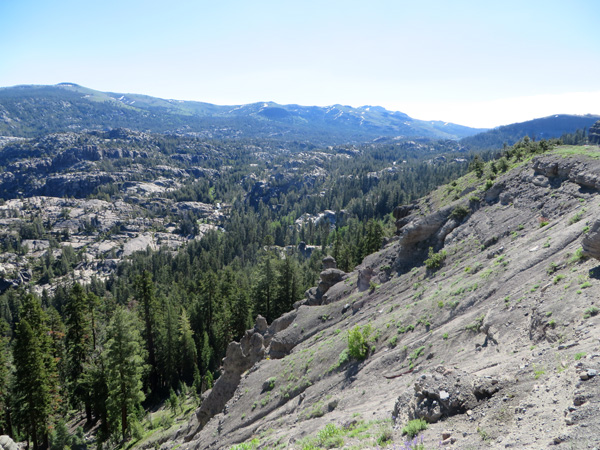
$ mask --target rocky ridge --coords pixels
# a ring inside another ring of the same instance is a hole
[[[378,445],[374,436],[383,428],[392,442],[403,442],[402,428],[410,419],[424,418],[430,425],[422,434],[426,446],[452,448],[512,448],[545,449],[555,445],[567,448],[592,448],[600,444],[600,376],[600,319],[595,292],[600,285],[597,256],[600,176],[599,147],[587,147],[574,151],[560,148],[516,167],[488,184],[471,174],[396,212],[398,236],[378,253],[368,256],[355,272],[344,275],[321,295],[320,302],[313,296],[269,327],[261,318],[240,344],[232,344],[224,361],[224,380],[204,394],[203,404],[190,423],[162,444],[162,448],[215,449],[254,439],[261,448],[301,448],[329,423],[344,431],[345,445],[371,449]],[[362,361],[348,356],[348,329],[367,330],[368,356]],[[374,429],[370,437],[347,431],[362,427]]]

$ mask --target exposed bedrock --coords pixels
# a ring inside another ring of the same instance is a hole
[[[214,416],[222,412],[225,405],[232,397],[240,381],[242,374],[253,366],[257,362],[263,359],[265,353],[264,340],[261,334],[252,330],[247,330],[244,336],[239,343],[235,342],[231,342],[227,349],[225,358],[223,359],[222,374],[215,383],[214,387],[204,395],[203,401],[196,413],[197,422],[198,422],[197,428],[187,435],[186,441],[191,440],[198,431]]]

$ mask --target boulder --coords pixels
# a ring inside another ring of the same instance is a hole
[[[370,285],[371,279],[375,273],[374,269],[368,266],[362,269],[359,269],[358,273],[357,286],[359,291],[362,292],[369,289]]]
[[[321,295],[325,294],[331,287],[344,279],[346,274],[343,270],[333,268],[329,268],[321,272],[320,275],[321,280],[318,285],[318,289]]]
[[[410,218],[408,217],[415,208],[415,205],[401,205],[394,208],[393,215],[396,220],[395,224],[398,232],[405,226],[410,222]]]
[[[337,269],[337,264],[335,259],[331,256],[326,256],[322,261],[323,265],[323,269]]]
[[[19,450],[19,446],[7,435],[1,435],[0,438],[0,450]]]
[[[451,205],[450,207],[446,207],[426,216],[417,218],[404,226],[400,235],[399,242],[401,246],[406,247],[428,239],[436,234],[443,226],[454,209]]]
[[[600,219],[597,219],[591,226],[589,231],[582,241],[582,246],[584,254],[594,258],[600,260]]]
[[[263,336],[265,334],[268,328],[268,324],[266,319],[261,315],[258,315],[256,319],[256,323],[254,328],[255,332],[259,333]]]
[[[488,399],[503,388],[497,380],[473,376],[464,371],[452,370],[439,366],[433,375],[422,375],[414,385],[412,394],[408,391],[399,396],[395,404],[393,415],[400,424],[409,420],[422,419],[430,423],[435,423],[442,419],[459,414],[464,414],[475,407],[480,401]]]

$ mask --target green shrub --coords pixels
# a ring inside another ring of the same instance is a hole
[[[264,382],[266,383],[263,383],[263,390],[266,391],[270,391],[273,389],[274,389],[277,379],[276,377],[271,377]]]
[[[584,319],[587,319],[593,316],[596,316],[600,311],[597,306],[591,306],[584,311]]]
[[[318,432],[316,439],[316,444],[318,447],[331,448],[341,448],[344,444],[344,440],[342,436],[343,429],[339,428],[335,425],[330,423]]]
[[[578,222],[582,219],[583,215],[584,212],[580,212],[576,214],[569,219],[569,224],[573,224]]]
[[[366,358],[368,354],[369,348],[368,340],[372,332],[372,326],[369,324],[362,327],[362,328],[358,325],[349,331],[348,338],[348,351],[351,357],[358,360],[362,360]]]
[[[470,210],[464,206],[460,205],[459,204],[452,212],[449,217],[451,219],[458,220],[456,221],[461,221],[466,217],[467,217],[470,212]]]
[[[575,252],[573,256],[569,259],[569,263],[574,264],[572,263],[577,263],[587,259],[587,256],[583,253],[583,249],[582,248],[578,248]]]
[[[443,263],[446,258],[447,254],[445,250],[434,254],[432,246],[430,247],[428,253],[428,259],[425,260],[425,264],[428,269],[433,270],[437,270],[441,267]]]
[[[547,270],[546,270],[548,275],[550,275],[554,273],[558,269],[558,265],[554,262],[553,262],[548,266]]]
[[[389,424],[382,427],[377,434],[376,443],[377,441],[378,446],[385,447],[390,443],[392,442],[393,438],[393,430],[392,428]]]
[[[586,353],[582,352],[581,352],[574,354],[574,359],[578,361],[579,360],[580,360],[586,356]]]
[[[408,422],[406,426],[402,428],[402,434],[407,435],[411,439],[418,435],[422,431],[427,429],[428,425],[426,421],[422,419],[416,419]]]
[[[469,331],[475,332],[479,332],[483,323],[483,321],[485,317],[484,315],[479,316],[474,322],[466,326],[465,329]]]
[[[414,368],[414,363],[424,352],[425,348],[426,347],[422,346],[413,351],[409,356],[410,368]]]

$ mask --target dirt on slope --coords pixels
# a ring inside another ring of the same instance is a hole
[[[582,242],[600,214],[600,148],[590,147],[558,150],[535,158],[488,183],[472,174],[438,190],[415,205],[397,211],[399,235],[381,251],[366,258],[357,270],[320,294],[322,305],[304,304],[269,326],[261,318],[240,344],[232,345],[225,361],[224,381],[206,394],[197,415],[161,448],[226,449],[246,441],[244,448],[382,448],[403,443],[402,428],[412,419],[423,418],[430,424],[420,435],[426,448],[493,449],[600,448],[600,319],[599,308],[600,262],[582,253]],[[355,327],[368,328],[368,356],[361,361],[348,356],[348,334]]]

